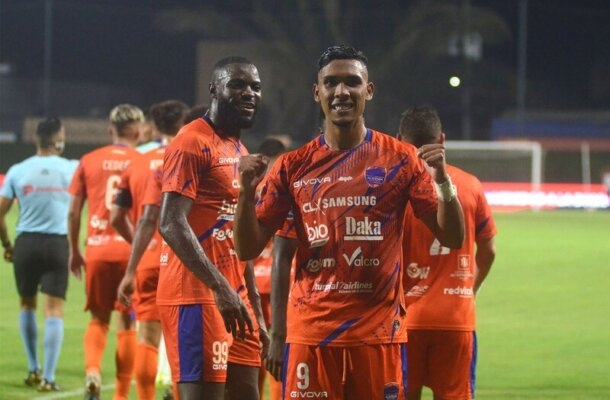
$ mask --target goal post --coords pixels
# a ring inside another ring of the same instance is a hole
[[[532,141],[446,141],[447,155],[447,162],[474,174],[482,181],[499,182],[530,182],[535,190],[543,182],[543,153],[540,143]]]

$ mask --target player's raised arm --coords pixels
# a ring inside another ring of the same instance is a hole
[[[431,218],[425,218],[424,221],[443,245],[450,248],[460,248],[463,244],[465,233],[463,211],[457,195],[455,187],[446,171],[445,147],[444,142],[444,135],[443,133],[440,142],[431,144],[425,144],[418,148],[418,156],[423,160],[427,171],[431,174],[438,197],[438,210],[435,219]]]

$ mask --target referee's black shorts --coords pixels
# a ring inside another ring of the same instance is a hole
[[[66,235],[35,233],[24,232],[18,235],[15,242],[13,257],[14,271],[17,289],[20,297],[32,297],[36,295],[39,287],[41,292],[56,297],[65,299],[68,283],[69,270],[68,263],[68,244]]]

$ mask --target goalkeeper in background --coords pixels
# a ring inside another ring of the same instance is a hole
[[[477,352],[475,325],[475,295],[489,272],[495,257],[495,246],[494,237],[497,230],[480,182],[476,177],[450,165],[446,165],[447,172],[457,188],[457,195],[464,211],[465,237],[463,245],[460,249],[452,249],[442,246],[427,227],[414,216],[411,206],[406,207],[405,228],[403,261],[406,268],[403,275],[403,281],[408,308],[407,319],[408,400],[420,400],[422,386],[431,387],[435,399],[447,399],[466,400],[474,397],[475,371]],[[444,138],[439,117],[435,109],[423,106],[408,109],[402,114],[399,127],[398,139],[418,147],[428,144],[443,142]]]

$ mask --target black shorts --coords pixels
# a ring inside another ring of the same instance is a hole
[[[14,248],[13,259],[15,278],[18,292],[21,297],[32,297],[36,295],[40,284],[40,291],[48,295],[65,299],[68,283],[68,244],[66,235],[31,233],[26,232],[19,235],[16,239]]]

